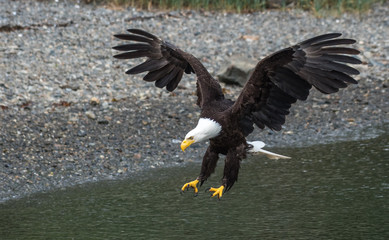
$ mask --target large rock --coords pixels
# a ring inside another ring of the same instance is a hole
[[[220,72],[217,76],[219,80],[219,81],[223,82],[227,84],[234,84],[242,86],[244,86],[244,85],[251,75],[254,69],[255,65],[255,64],[252,63],[254,62],[247,59],[240,57],[233,57],[235,58],[231,58],[231,64],[229,65]]]

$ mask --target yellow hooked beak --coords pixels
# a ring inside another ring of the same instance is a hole
[[[184,150],[191,145],[191,144],[195,142],[193,139],[184,139],[186,140],[182,141],[181,146],[182,151],[186,151]]]

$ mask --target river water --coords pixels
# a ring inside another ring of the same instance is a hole
[[[389,135],[385,134],[377,138],[368,140],[319,145],[305,148],[271,149],[276,152],[293,158],[289,160],[270,160],[260,156],[253,156],[242,163],[239,180],[230,191],[226,193],[220,201],[209,197],[209,193],[203,192],[207,187],[218,186],[222,175],[222,161],[220,161],[217,172],[200,189],[199,196],[193,197],[191,190],[180,195],[180,187],[186,182],[195,178],[200,168],[200,162],[189,163],[184,166],[150,170],[131,178],[118,181],[105,181],[34,195],[0,204],[0,239],[389,239]]]

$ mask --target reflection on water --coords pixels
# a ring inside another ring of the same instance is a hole
[[[274,151],[293,157],[291,160],[269,160],[263,157],[252,157],[242,164],[239,181],[220,201],[208,198],[209,194],[204,192],[207,187],[220,185],[222,167],[220,162],[217,173],[207,181],[201,189],[198,197],[194,198],[191,191],[180,196],[179,190],[183,183],[196,177],[201,163],[194,163],[184,166],[148,171],[140,176],[126,180],[103,182],[42,194],[38,194],[22,199],[7,202],[0,205],[0,239],[184,239],[200,238],[205,239],[377,239],[389,239],[389,134],[375,139],[357,142],[348,142],[294,149],[278,149]]]

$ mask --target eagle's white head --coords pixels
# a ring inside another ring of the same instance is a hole
[[[219,135],[222,129],[221,125],[215,121],[211,119],[207,118],[200,118],[197,125],[194,129],[187,133],[186,137],[185,138],[181,144],[181,148],[183,151],[192,144],[196,142],[199,142],[207,140],[215,137]]]

